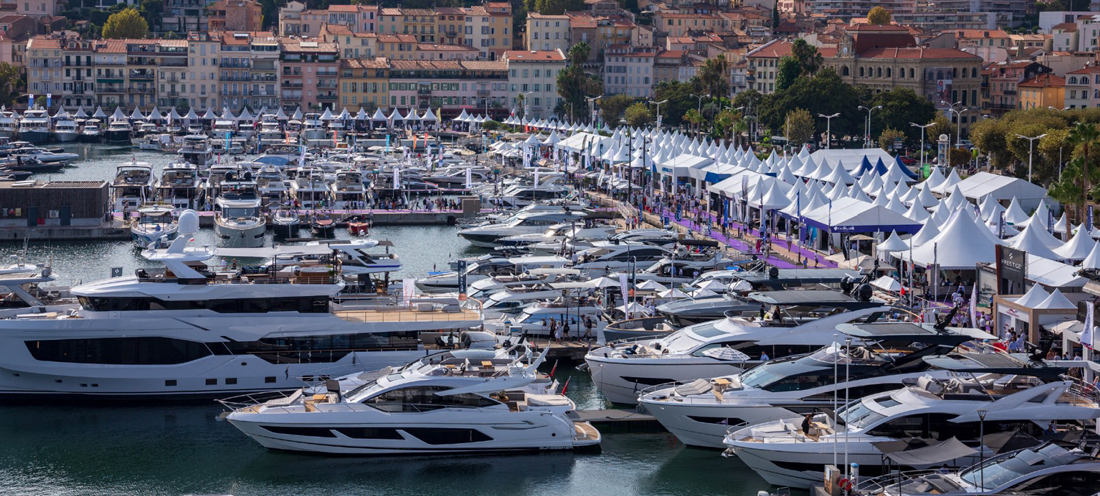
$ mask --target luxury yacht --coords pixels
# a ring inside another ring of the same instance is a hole
[[[489,257],[468,263],[465,268],[456,271],[429,275],[428,277],[416,279],[415,284],[418,289],[426,293],[455,292],[460,289],[460,280],[464,279],[468,287],[479,280],[494,276],[521,274],[533,268],[552,267],[559,268],[569,263],[568,259],[561,257],[545,256],[543,257],[527,257],[499,258]]]
[[[574,421],[571,415],[575,405],[536,371],[545,358],[548,348],[531,363],[490,350],[449,351],[428,356],[395,370],[383,369],[371,380],[351,389],[342,389],[340,380],[327,381],[325,388],[301,389],[287,396],[261,402],[234,403],[232,399],[222,402],[233,409],[226,420],[269,449],[352,455],[399,454],[425,454],[565,450],[599,445],[601,434],[588,423]]]
[[[254,191],[224,194],[216,199],[215,206],[215,233],[221,246],[230,247],[259,247],[264,245],[264,237],[266,229],[266,224],[260,211],[261,207],[261,201]]]
[[[280,127],[279,123],[274,114],[264,114],[261,119],[259,134],[259,141],[262,146],[282,145],[287,143],[287,136]]]
[[[753,424],[837,408],[836,399],[832,393],[844,387],[838,394],[858,398],[871,394],[903,387],[905,381],[915,381],[926,374],[941,379],[949,378],[948,371],[928,371],[930,365],[922,358],[947,353],[966,341],[997,338],[976,329],[950,328],[939,329],[931,324],[875,323],[862,325],[842,324],[836,328],[848,337],[859,340],[862,344],[845,347],[838,342],[810,354],[790,356],[769,361],[740,374],[653,387],[639,393],[639,403],[671,432],[687,445],[721,449],[728,426]]]
[[[857,299],[836,291],[781,291],[749,294],[749,299],[758,303],[758,311],[731,313],[723,319],[687,327],[661,338],[615,343],[591,350],[585,360],[597,388],[613,403],[636,404],[641,390],[654,385],[736,374],[762,362],[762,353],[774,358],[810,352],[833,342],[836,325],[860,321],[873,322],[890,309],[884,302]]]
[[[644,268],[634,264],[633,270],[624,270],[607,276],[616,280],[621,274],[637,283],[645,281],[652,281],[671,287],[692,282],[700,273],[726,266],[733,261],[715,250],[709,253],[691,253],[683,251],[676,255],[659,260]],[[684,240],[684,242],[693,241],[699,242],[703,240]]]
[[[561,223],[575,221],[582,222],[587,213],[576,211],[559,210],[555,211],[533,212],[522,212],[515,215],[513,219],[500,224],[492,224],[459,230],[458,235],[470,241],[472,245],[488,248],[496,248],[498,240],[505,237],[523,234],[542,233],[550,226]]]
[[[21,140],[36,144],[46,143],[50,137],[50,125],[49,117],[45,110],[37,109],[29,109],[24,113],[19,126],[19,135]]]
[[[331,185],[331,193],[333,200],[333,208],[340,209],[350,209],[354,205],[362,205],[366,198],[367,189],[365,185],[362,172],[352,169],[343,169],[336,172],[336,179]]]
[[[673,255],[674,251],[664,247],[651,245],[636,241],[628,241],[613,240],[593,242],[591,247],[577,251],[577,261],[573,266],[592,277],[596,277],[606,275],[616,271],[626,271],[639,264],[643,268]]]
[[[966,496],[1025,495],[1036,494],[1074,496],[1092,496],[1100,485],[1100,462],[1095,444],[1079,446],[1051,441],[1039,445],[1005,452],[958,472],[937,470],[896,474],[863,480],[854,488],[854,493],[866,496],[918,496],[923,495]]]
[[[195,165],[201,169],[205,169],[213,163],[214,159],[213,149],[210,145],[209,140],[205,135],[198,135],[192,134],[184,137],[183,142],[179,150],[180,157],[185,161]]]
[[[615,233],[616,226],[604,224],[592,225],[587,222],[571,222],[558,224],[550,226],[545,232],[515,235],[502,238],[497,241],[498,246],[505,246],[528,247],[537,246],[540,252],[544,252],[548,250],[560,251],[565,242],[572,248],[576,249],[586,241],[606,240]]]
[[[77,129],[76,122],[71,118],[66,116],[58,120],[54,125],[52,134],[58,142],[69,142],[76,141],[80,134]]]
[[[80,142],[89,143],[99,143],[103,136],[102,123],[99,119],[92,118],[85,121],[80,133],[79,140]]]
[[[571,189],[566,186],[548,185],[530,186],[526,185],[520,186],[513,186],[506,189],[498,196],[492,198],[493,201],[498,203],[500,207],[509,208],[520,208],[538,202],[557,200],[563,199],[570,195]]]
[[[125,119],[118,119],[110,122],[106,131],[104,134],[106,142],[112,144],[123,144],[130,145],[133,129],[129,122]]]
[[[922,376],[913,386],[871,395],[853,401],[836,412],[836,425],[828,413],[813,415],[809,433],[801,429],[803,418],[788,418],[733,430],[724,441],[734,454],[771,484],[804,489],[822,480],[822,468],[834,461],[834,451],[850,463],[859,464],[861,476],[881,475],[886,446],[912,438],[931,448],[922,454],[910,452],[910,456],[898,457],[902,469],[927,469],[950,465],[978,463],[982,454],[987,457],[995,454],[980,442],[980,435],[1016,431],[1038,438],[1053,424],[1071,430],[1094,429],[1100,414],[1096,390],[1068,378],[1058,381],[1058,373],[1067,369],[1051,369],[1022,362],[1006,363],[1007,356],[974,355],[962,361],[948,358],[931,359],[938,367],[940,361],[959,363],[959,367],[947,366],[954,371],[969,372],[944,381]],[[1056,379],[1045,384],[1039,377]]]
[[[168,204],[175,208],[180,209],[198,208],[202,197],[201,180],[199,176],[197,166],[188,162],[173,162],[164,167],[161,178],[155,185],[157,200]]]
[[[256,174],[257,190],[265,206],[283,204],[288,203],[291,197],[290,190],[286,176],[280,167],[264,163]]]
[[[402,364],[426,356],[418,333],[452,329],[460,331],[480,324],[475,311],[443,311],[445,304],[425,303],[414,311],[406,307],[384,306],[352,310],[333,309],[332,299],[345,285],[334,266],[292,267],[266,271],[257,267],[207,267],[204,263],[217,254],[214,248],[186,246],[198,229],[198,215],[187,210],[179,216],[180,234],[168,249],[144,250],[143,257],[164,267],[137,270],[134,276],[113,278],[73,287],[71,293],[79,299],[80,308],[70,312],[0,320],[0,396],[65,398],[88,397],[157,397],[176,400],[194,397],[218,397],[260,391],[301,388],[303,377],[312,380]],[[329,251],[325,246],[302,246],[298,250]],[[269,254],[254,248],[248,253],[264,258]]]
[[[151,244],[158,246],[169,242],[175,239],[178,233],[178,226],[173,215],[174,209],[166,206],[148,206],[137,209],[140,217],[130,225],[133,242],[137,248],[148,248]]]
[[[300,135],[306,145],[315,144],[313,143],[328,142],[327,132],[319,119],[320,115],[316,113],[307,113],[304,117],[302,130]]]
[[[226,119],[217,119],[214,123],[212,133],[215,139],[219,141],[222,141],[230,139],[236,134],[237,128],[235,121]]]
[[[17,116],[14,112],[5,110],[0,110],[0,139],[9,140],[16,136],[18,129]]]
[[[298,207],[305,210],[321,209],[322,203],[328,204],[330,193],[329,185],[325,180],[325,172],[318,168],[295,169],[290,188],[291,193],[298,203]]]
[[[117,167],[115,176],[111,182],[112,196],[115,210],[120,211],[127,207],[131,209],[137,208],[153,198],[153,188],[156,183],[156,178],[149,163],[132,161],[131,162]]]

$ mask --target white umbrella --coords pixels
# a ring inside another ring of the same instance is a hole
[[[663,298],[684,298],[688,296],[688,295],[676,288],[672,288],[664,291],[659,292],[658,295]]]
[[[714,279],[712,279],[704,283],[696,286],[696,287],[700,289],[704,289],[712,291],[718,291],[726,289],[726,285]]]
[[[737,292],[752,291],[753,289],[752,284],[742,279],[740,279],[729,285],[728,290]]]
[[[636,288],[640,290],[653,291],[663,291],[668,288],[656,281],[650,280],[645,280],[637,285]]]
[[[607,288],[618,287],[620,283],[618,280],[613,279],[606,277],[600,277],[595,279],[591,280],[586,283],[589,287],[602,289]]]
[[[705,298],[715,296],[718,294],[708,289],[701,288],[693,291],[690,294],[692,298]]]
[[[886,291],[897,292],[901,291],[902,285],[895,279],[889,276],[883,276],[871,282],[871,285],[877,287]]]
[[[636,302],[631,302],[628,304],[622,305],[615,308],[619,310],[626,314],[636,314],[640,313],[646,315],[650,315],[649,309],[643,305]]]

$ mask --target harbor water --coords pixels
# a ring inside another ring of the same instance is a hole
[[[0,403],[0,493],[46,495],[306,494],[357,494],[482,495],[495,494],[575,495],[754,495],[768,484],[735,458],[723,458],[719,451],[687,448],[666,432],[605,432],[600,454],[553,453],[500,456],[414,457],[332,457],[267,451],[228,423],[216,420],[223,407],[212,402],[155,404],[59,405]],[[28,245],[27,262],[51,261],[63,284],[86,282],[110,276],[111,267],[121,267],[126,275],[147,265],[130,241],[35,242]],[[405,268],[396,277],[415,277],[446,268],[446,260],[481,252],[457,236],[452,226],[395,226],[374,228],[372,238],[391,241]],[[99,180],[112,178],[116,166],[135,158],[159,169],[172,159],[169,155],[90,145],[72,145],[65,148],[87,158],[74,167],[48,176],[53,180]],[[581,410],[610,408],[586,375],[562,363],[555,374],[560,382],[569,381],[567,394]],[[11,256],[23,249],[22,243],[0,243],[0,255]],[[213,244],[213,233],[208,229],[196,235],[196,244]]]

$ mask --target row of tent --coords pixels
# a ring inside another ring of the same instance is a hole
[[[182,117],[174,107],[168,113],[162,113],[156,106],[146,115],[136,108],[128,117],[119,107],[109,116],[100,106],[90,116],[82,107],[72,114],[61,106],[51,118],[56,119],[74,118],[83,119],[91,118],[119,120],[124,119],[148,121],[160,121],[170,119],[174,121],[185,120],[216,120],[253,121],[263,115],[270,113],[265,106],[255,116],[246,108],[238,116],[226,108],[219,117],[212,109],[208,109],[201,117],[192,108]],[[439,118],[434,114],[430,108],[421,115],[411,109],[404,115],[396,108],[387,116],[378,108],[372,116],[362,108],[353,116],[345,107],[338,115],[327,109],[319,116],[320,120],[327,121],[337,120],[407,121],[438,122]],[[301,120],[304,116],[300,107],[289,117],[280,107],[274,115],[278,121]]]

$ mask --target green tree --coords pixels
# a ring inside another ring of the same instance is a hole
[[[1043,162],[1049,165],[1051,177],[1048,180],[1055,180],[1059,179],[1057,170],[1072,158],[1073,150],[1072,144],[1068,142],[1069,129],[1050,129],[1045,132],[1046,136],[1040,139],[1036,144],[1036,153],[1039,153],[1044,158]],[[1041,182],[1049,182],[1045,180]]]
[[[951,167],[961,167],[966,165],[971,161],[972,157],[971,153],[965,149],[961,148],[951,148],[948,153],[948,161]]]
[[[781,91],[789,88],[802,73],[802,69],[799,63],[794,57],[789,56],[785,56],[780,59],[777,70],[776,77],[776,89]]]
[[[1067,141],[1074,146],[1081,149],[1082,160],[1081,161],[1082,172],[1080,176],[1083,181],[1082,190],[1081,201],[1079,205],[1082,210],[1087,203],[1087,196],[1090,190],[1089,166],[1090,154],[1090,146],[1100,140],[1100,130],[1095,123],[1078,122],[1069,132],[1067,136]],[[1083,219],[1079,210],[1078,220]]]
[[[817,48],[807,42],[803,39],[799,38],[792,43],[791,50],[792,56],[798,63],[801,70],[801,74],[807,75],[811,75],[817,72],[823,65],[823,56],[818,52]]]
[[[862,103],[860,90],[853,86],[843,82],[832,68],[824,68],[812,77],[800,77],[788,89],[765,96],[752,113],[758,117],[761,128],[774,129],[783,129],[787,113],[797,108],[806,109],[811,115],[841,113],[837,118],[832,119],[831,127],[834,134],[838,136],[861,134],[863,130],[865,114],[861,115],[855,109]],[[825,132],[825,121],[817,122],[820,132]]]
[[[914,127],[910,123],[924,124],[932,121],[936,113],[935,107],[931,101],[908,88],[896,87],[894,89],[874,95],[869,106],[881,106],[883,108],[872,113],[872,136],[877,131],[889,128],[896,130],[903,130],[909,145],[920,142],[920,128]]]
[[[876,6],[871,9],[867,15],[867,19],[870,24],[877,25],[886,25],[892,23],[892,17],[891,13],[881,6]]]
[[[717,57],[706,60],[696,76],[697,89],[700,94],[708,94],[714,98],[719,98],[730,94],[730,65],[727,59],[722,55],[718,55]]]
[[[102,38],[115,39],[144,38],[148,36],[148,23],[140,14],[137,10],[131,7],[123,10],[110,16],[104,26],[102,32]]]
[[[878,143],[881,149],[890,150],[894,147],[895,140],[900,138],[904,140],[907,137],[905,133],[899,130],[891,128],[885,128],[879,135]]]
[[[655,101],[666,101],[659,107],[663,124],[674,126],[680,125],[686,112],[696,108],[697,100],[692,96],[694,89],[691,83],[675,81],[666,81],[658,84],[654,89]]]
[[[693,126],[693,129],[697,132],[700,128],[704,121],[702,114],[696,109],[690,109],[685,113],[683,117],[683,121]]]
[[[590,51],[589,45],[583,41],[572,46],[568,52],[566,68],[558,72],[557,79],[558,93],[562,100],[561,109],[572,107],[575,118],[581,122],[590,120],[590,113],[586,97],[594,96],[602,93],[602,85],[600,81],[586,74],[583,69],[583,64],[587,61]]]
[[[654,120],[654,117],[646,103],[639,102],[633,104],[625,110],[624,118],[628,126],[635,127],[642,127],[650,123]]]
[[[806,110],[801,108],[793,110],[787,114],[786,123],[787,137],[789,143],[796,146],[800,146],[809,141],[814,135],[815,124],[813,116]]]
[[[940,135],[943,134],[947,135],[949,144],[954,142],[957,128],[955,124],[943,114],[939,112],[932,122],[935,124],[926,128],[928,142],[933,144],[937,143]]]
[[[0,104],[10,108],[15,104],[17,98],[26,92],[26,82],[18,68],[6,62],[0,62]]]
[[[635,102],[634,98],[624,94],[619,94],[610,96],[603,97],[598,100],[598,104],[600,111],[601,118],[610,123],[617,126],[624,112],[629,106]]]

